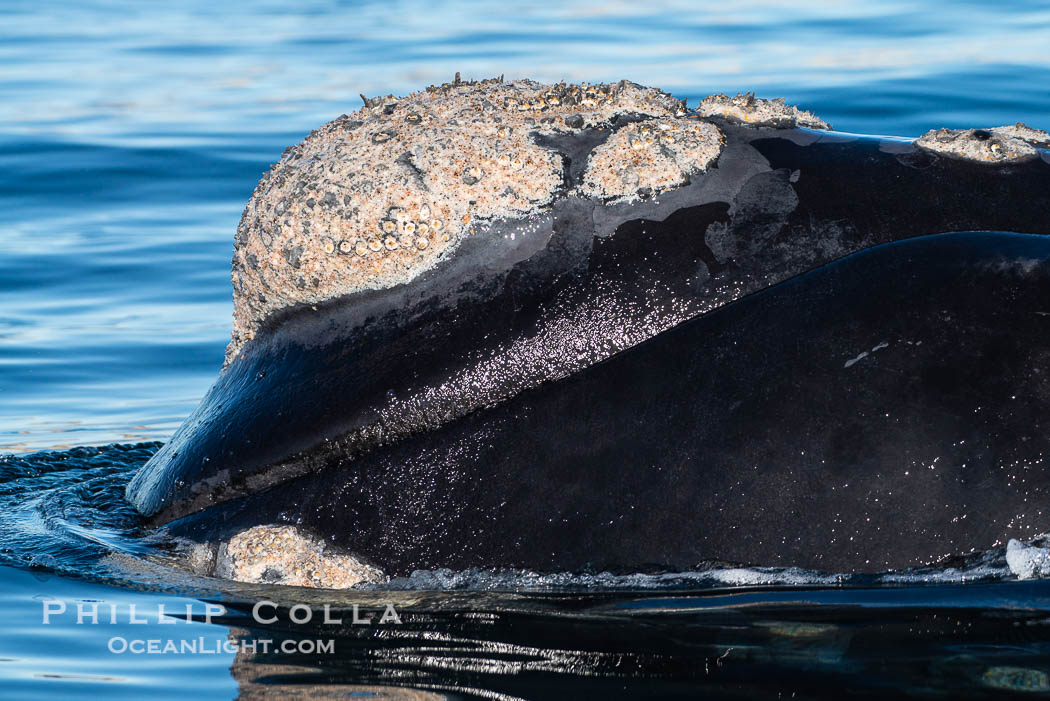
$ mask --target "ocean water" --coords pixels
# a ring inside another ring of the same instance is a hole
[[[699,688],[718,695],[830,697],[845,686],[868,698],[909,689],[926,696],[993,695],[1012,690],[1050,693],[1050,591],[1038,577],[1050,569],[1043,541],[979,554],[950,568],[861,578],[786,570],[718,569],[682,576],[540,576],[532,573],[429,572],[373,590],[334,594],[254,588],[184,575],[120,499],[125,482],[194,407],[219,370],[231,325],[230,263],[234,228],[260,174],[313,128],[362,104],[358,95],[401,94],[452,78],[529,77],[544,81],[632,79],[695,102],[710,93],[752,90],[809,108],[842,131],[915,137],[933,127],[995,126],[1019,121],[1050,130],[1050,7],[1044,3],[762,2],[547,2],[475,4],[460,2],[141,3],[0,1],[0,455],[0,697],[61,698],[78,695],[171,696],[390,695],[405,688],[450,695],[523,698],[692,695]],[[139,654],[110,652],[109,643],[119,636],[190,640],[336,640],[338,654],[292,653]],[[259,625],[246,609],[262,598],[351,609],[396,602],[403,626],[296,624],[286,619]],[[159,604],[178,612],[191,605],[193,623],[138,625],[126,613],[133,602],[155,621]],[[116,605],[116,623],[76,623],[76,603]],[[66,602],[68,612],[42,623],[46,602]],[[210,623],[203,622],[207,604],[229,609]]]

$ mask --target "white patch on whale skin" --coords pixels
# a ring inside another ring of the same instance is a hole
[[[237,533],[217,548],[214,569],[215,576],[242,582],[276,584],[331,589],[345,589],[364,583],[379,583],[387,580],[382,571],[348,554],[337,552],[322,540],[309,536],[293,526],[256,526]]]
[[[1012,573],[1020,579],[1028,579],[1050,575],[1050,549],[1024,543],[1015,539],[1010,539],[1006,549],[1006,561]]]
[[[883,341],[871,348],[870,351],[864,351],[852,359],[846,361],[843,367],[848,369],[870,355],[870,354],[889,347],[889,342]]]
[[[849,368],[869,355],[869,351],[864,351],[854,358],[846,361],[843,367],[845,368]]]

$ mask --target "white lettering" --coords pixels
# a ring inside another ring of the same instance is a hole
[[[212,618],[216,616],[222,616],[226,614],[226,608],[222,605],[207,603],[205,605],[205,621],[208,625],[212,623]]]
[[[384,624],[390,622],[401,624],[402,622],[393,605],[388,603],[384,612],[379,622],[380,624]]]
[[[292,621],[297,624],[309,623],[312,618],[312,609],[308,606],[304,604],[297,604],[292,606],[289,612],[289,616]],[[296,612],[298,611],[305,611],[305,615],[302,617],[297,617]]]
[[[256,603],[253,607],[252,611],[253,619],[260,624],[271,624],[277,622],[278,619],[275,614],[273,617],[264,619],[260,614],[261,608],[265,605],[271,607],[276,611],[276,604],[273,602],[268,600],[264,600]]]
[[[48,625],[50,624],[50,618],[52,614],[61,614],[65,612],[67,608],[66,602],[59,600],[57,601],[43,601],[43,624]]]
[[[371,624],[371,618],[369,617],[361,618],[359,615],[359,606],[353,603],[352,608],[353,617],[352,624],[356,625],[367,624]]]
[[[331,618],[330,604],[324,604],[324,624],[331,624],[338,625],[343,623],[343,619],[341,617],[335,619]]]
[[[148,624],[148,620],[145,618],[136,618],[136,604],[133,603],[129,605],[129,624],[135,624],[144,625]]]
[[[90,618],[93,625],[98,623],[98,603],[91,603],[87,605],[83,603],[77,603],[77,624],[82,625],[85,618]]]
[[[176,619],[167,615],[166,614],[164,604],[160,603],[158,606],[158,624],[176,624]]]

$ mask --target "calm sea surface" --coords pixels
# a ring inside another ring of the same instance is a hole
[[[897,681],[934,696],[1026,690],[1050,692],[1050,593],[1041,581],[1014,582],[1003,551],[948,572],[863,581],[788,572],[730,572],[682,581],[566,581],[473,573],[428,573],[361,600],[378,606],[384,596],[404,606],[407,627],[298,628],[291,623],[257,626],[239,603],[270,597],[291,603],[296,597],[179,576],[159,562],[119,497],[128,478],[188,414],[218,373],[231,325],[230,261],[235,224],[261,173],[313,128],[362,104],[358,95],[403,94],[454,76],[610,81],[626,78],[696,101],[710,93],[752,91],[809,108],[841,131],[916,136],[933,127],[983,127],[1019,122],[1050,130],[1050,4],[1042,2],[539,2],[472,4],[459,2],[133,3],[0,0],[0,455],[0,573],[0,698],[64,698],[75,695],[226,698],[286,693],[383,696],[396,686],[491,697],[687,695],[699,683],[720,694],[826,696],[845,686],[877,698]],[[113,636],[221,640],[339,638],[339,655],[116,654],[106,647]],[[125,610],[135,601],[155,619],[159,602],[181,612],[190,602],[197,622],[165,627],[130,623]],[[123,606],[116,624],[76,625],[77,600]],[[45,627],[40,617],[46,601],[67,601],[71,612]],[[202,622],[206,602],[222,600],[233,607],[219,622]],[[613,592],[641,588],[651,593],[641,598]],[[105,450],[71,448],[129,443]],[[406,594],[449,589],[459,594]],[[345,609],[360,600],[332,600]]]

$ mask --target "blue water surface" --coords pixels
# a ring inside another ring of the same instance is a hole
[[[1050,130],[1050,6],[1043,2],[894,2],[813,0],[807,3],[537,0],[509,3],[302,0],[294,3],[186,0],[166,2],[0,0],[0,454],[166,439],[195,405],[219,370],[231,327],[230,259],[236,222],[259,177],[287,147],[324,122],[361,107],[360,95],[403,94],[453,78],[528,77],[543,81],[633,81],[662,88],[694,104],[709,93],[753,90],[762,97],[785,97],[846,131],[915,137],[934,127],[988,127],[1020,121]],[[75,696],[232,698],[244,690],[376,696],[383,692],[347,685],[354,680],[440,690],[453,681],[491,686],[506,697],[552,697],[557,684],[610,673],[609,695],[639,693],[617,669],[661,669],[660,643],[711,618],[689,618],[697,609],[726,610],[704,639],[732,640],[674,660],[688,670],[731,670],[724,657],[774,630],[780,642],[755,648],[780,652],[769,674],[805,667],[804,691],[818,668],[825,693],[862,668],[869,691],[886,675],[848,656],[842,632],[812,607],[859,604],[862,597],[757,593],[756,599],[652,600],[599,607],[587,622],[627,609],[673,611],[671,625],[596,629],[594,640],[638,640],[638,652],[610,658],[543,647],[539,629],[589,650],[588,624],[542,629],[532,608],[510,629],[463,628],[488,619],[448,623],[440,644],[420,622],[409,645],[379,634],[364,641],[346,634],[346,648],[360,651],[337,665],[307,655],[280,669],[235,661],[233,655],[130,657],[107,652],[107,640],[133,628],[126,620],[108,627],[39,623],[43,603],[49,599],[183,604],[183,594],[162,585],[151,595],[140,572],[136,592],[101,583],[96,570],[55,574],[51,562],[79,562],[69,541],[53,536],[58,526],[106,549],[138,537],[105,520],[113,501],[76,527],[56,499],[91,483],[112,497],[155,445],[130,458],[94,464],[89,453],[73,453],[76,479],[32,461],[0,465],[4,504],[7,533],[18,530],[18,544],[0,543],[10,567],[0,567],[0,697],[61,698]],[[957,589],[912,596],[898,618],[852,620],[856,640],[881,640],[864,661],[892,657],[894,634],[910,645],[917,630],[946,634],[944,649],[903,652],[894,673],[916,681],[935,677],[994,693],[1050,682],[1033,669],[1050,653],[1050,645],[1034,633],[1050,611],[1045,588],[1009,588]],[[177,636],[237,637],[238,621],[173,628]],[[796,603],[791,620],[755,612],[755,601],[771,607]],[[949,636],[963,629],[982,632],[970,646]],[[937,614],[937,609],[990,609],[993,614]],[[880,588],[874,597],[889,609],[902,603]],[[26,484],[46,495],[36,506]],[[689,687],[666,687],[667,696]]]

